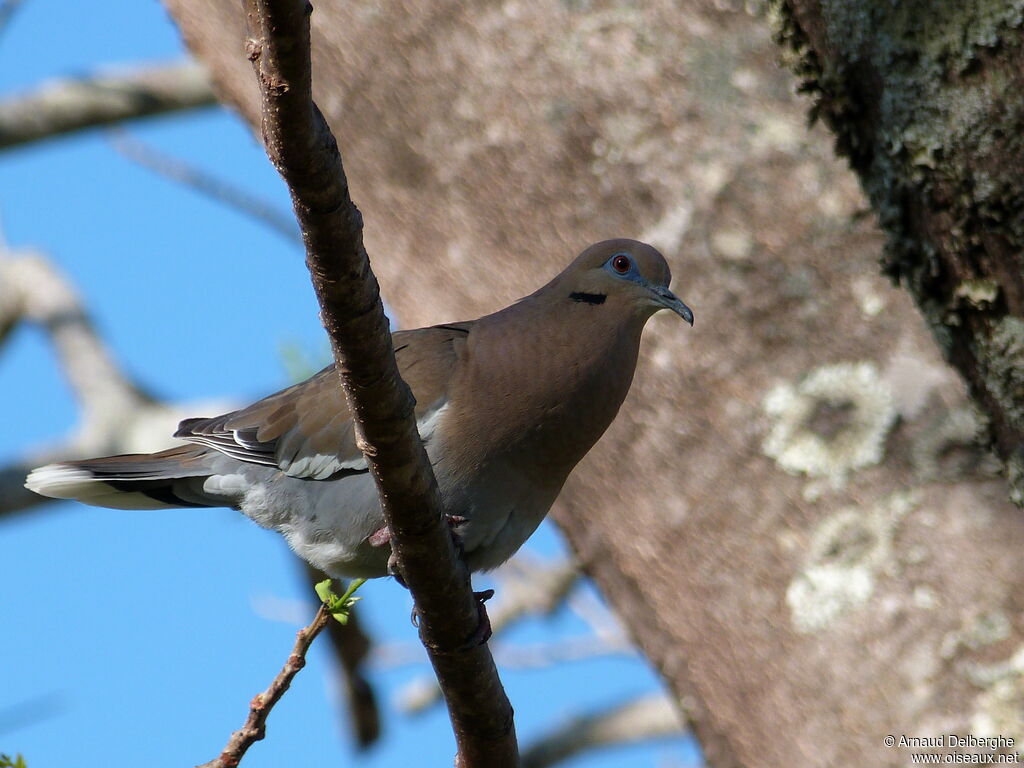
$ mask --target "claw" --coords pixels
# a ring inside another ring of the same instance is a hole
[[[408,586],[398,567],[398,560],[393,550],[388,558],[387,567],[388,574],[394,578],[396,582],[400,584],[404,588],[408,589]]]
[[[476,630],[463,646],[460,650],[467,650],[482,645],[488,641],[492,635],[492,626],[484,603],[496,594],[492,588],[478,592],[474,592],[473,595],[476,601],[478,612],[478,625]]]
[[[460,647],[460,651],[467,650],[486,643],[492,635],[492,627],[484,603],[494,595],[494,589],[473,592],[478,611],[478,625],[471,637]],[[461,537],[455,529],[466,522],[466,517],[459,515],[445,515],[459,559],[464,560],[465,551]],[[391,542],[391,533],[386,525],[369,536],[367,540],[372,547],[381,547]],[[393,550],[387,562],[387,571],[400,585],[407,589],[409,588],[398,568],[398,562]],[[419,615],[414,605],[410,618],[413,625],[419,627]]]
[[[473,592],[478,611],[478,625],[473,634],[458,648],[456,652],[466,651],[486,643],[492,635],[492,626],[484,603],[496,594],[492,588],[478,592]],[[414,605],[410,618],[412,625],[419,628],[419,613]]]
[[[464,544],[461,536],[456,530],[457,527],[465,523],[467,519],[463,516],[459,515],[446,515],[446,519],[458,559],[464,560],[465,554]]]

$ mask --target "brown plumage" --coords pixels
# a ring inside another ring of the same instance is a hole
[[[631,385],[643,326],[653,313],[666,307],[692,323],[691,311],[668,290],[670,273],[664,258],[652,247],[632,240],[611,240],[591,246],[543,288],[507,308],[477,320],[395,333],[393,338],[399,370],[416,397],[416,418],[448,513],[457,516],[467,562],[473,570],[495,567],[514,553],[546,514],[568,475],[613,420]],[[317,567],[340,576],[384,576],[388,553],[374,544],[383,523],[376,492],[356,443],[350,414],[331,365],[313,377],[240,410],[212,418],[186,419],[175,434],[189,444],[155,454],[113,457],[50,465],[31,472],[26,485],[41,494],[111,507],[233,506],[263,526],[281,531],[295,551]]]

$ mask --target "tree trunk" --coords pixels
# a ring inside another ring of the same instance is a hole
[[[997,732],[1024,740],[1024,676],[1010,661],[1023,640],[1020,556],[1024,525],[990,456],[976,444],[981,428],[954,373],[944,365],[910,299],[876,274],[883,239],[866,215],[856,180],[833,159],[826,133],[805,131],[805,107],[779,68],[766,21],[737,2],[613,4],[385,2],[364,6],[324,3],[313,10],[314,93],[339,139],[355,198],[366,218],[366,244],[384,293],[404,327],[476,317],[535,289],[586,243],[611,236],[637,236],[662,248],[674,268],[673,288],[697,313],[693,331],[667,317],[649,327],[633,389],[614,426],[568,482],[555,515],[588,569],[672,690],[695,714],[695,728],[713,766],[905,765],[911,750],[885,747],[884,737]],[[253,123],[257,104],[236,1],[167,0],[191,47],[210,68],[222,95]]]
[[[911,292],[944,355],[968,382],[974,399],[987,416],[994,445],[1005,461],[1013,499],[1024,507],[1024,131],[1024,3],[1019,0],[982,0],[966,3],[924,0],[875,4],[859,0],[823,3],[818,0],[781,0],[778,4],[783,22],[778,38],[797,54],[796,68],[816,100],[814,110],[837,135],[837,148],[857,173],[886,234],[884,269]]]

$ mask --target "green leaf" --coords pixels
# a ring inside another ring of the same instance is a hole
[[[316,584],[314,588],[321,601],[328,609],[334,619],[343,625],[347,624],[351,609],[360,598],[354,596],[355,592],[365,583],[366,579],[356,579],[351,582],[343,595],[339,596],[334,592],[331,578]]]
[[[333,584],[331,579],[326,579],[316,584],[314,588],[322,603],[326,604],[330,607],[333,602],[338,599],[337,595],[333,592]]]
[[[13,760],[8,754],[0,754],[0,768],[27,768],[27,764],[20,752]]]

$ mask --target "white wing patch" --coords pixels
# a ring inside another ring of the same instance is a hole
[[[361,454],[351,459],[341,460],[336,455],[319,453],[302,455],[301,450],[289,458],[282,458],[279,464],[280,469],[288,476],[320,480],[327,479],[337,473],[346,470],[358,472],[367,471],[368,467],[365,457]],[[446,399],[440,400],[417,420],[417,428],[424,445],[429,442],[437,429],[448,406]]]
[[[446,399],[437,403],[432,408],[425,412],[421,418],[417,420],[417,429],[421,438],[424,443],[429,443],[448,408],[448,403]]]
[[[204,434],[200,433],[176,434],[176,436],[194,443],[211,448],[230,457],[244,462],[275,467],[277,463],[272,454],[266,452],[259,441],[247,438],[240,430],[230,430],[230,436],[226,433]]]

